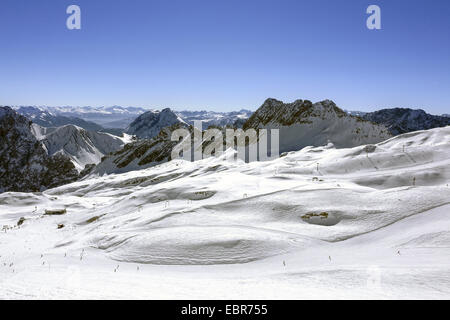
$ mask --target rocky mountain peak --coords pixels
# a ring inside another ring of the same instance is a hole
[[[243,129],[280,129],[280,151],[283,152],[297,150],[307,146],[320,146],[325,145],[331,142],[337,147],[351,147],[366,143],[376,143],[385,140],[391,136],[383,125],[377,125],[349,115],[340,108],[331,100],[324,100],[313,104],[311,101],[299,99],[291,103],[286,103],[269,97],[263,104],[243,125]]]
[[[166,108],[161,111],[148,111],[144,113],[134,120],[127,129],[126,131],[128,134],[135,135],[140,138],[152,138],[156,136],[164,127],[172,126],[178,123],[184,123],[184,121],[179,117],[169,108]]]

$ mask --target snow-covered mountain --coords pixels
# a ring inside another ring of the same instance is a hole
[[[330,147],[308,147],[272,161],[246,164],[227,155],[194,162],[176,160],[143,170],[88,179],[35,194],[0,194],[0,225],[7,226],[0,242],[1,262],[1,282],[0,299],[48,298],[76,299],[293,299],[450,299],[450,262],[449,257],[450,237],[450,187],[450,126],[400,135],[380,143],[341,149]],[[64,210],[66,214],[59,216],[45,215],[45,210]]]
[[[57,113],[64,115],[64,114],[69,115],[103,115],[120,114],[130,116],[138,115],[143,113],[147,111],[146,109],[138,107],[131,107],[113,106],[107,107],[109,106],[98,107],[84,106],[80,107],[68,106],[62,106],[58,107],[49,107]]]
[[[385,125],[393,135],[396,135],[409,132],[421,130],[425,130],[440,127],[444,127],[450,125],[450,118],[442,116],[431,115],[420,109],[415,110],[407,108],[394,108],[390,109],[384,109],[362,115],[362,118],[373,122]]]
[[[40,107],[33,107],[29,106],[27,107],[20,107],[14,108],[16,112],[26,117],[36,124],[43,127],[57,127],[71,124],[83,128],[87,130],[96,131],[101,131],[103,127],[93,122],[87,121],[77,117],[68,117],[56,114],[51,112],[44,108]]]
[[[391,137],[385,127],[348,115],[329,100],[314,104],[308,101],[299,100],[291,104],[286,104],[273,99],[268,99],[261,108],[256,111],[243,125],[244,129],[255,128],[280,128],[280,152],[296,151],[307,146],[319,146],[332,144],[336,147],[356,146],[366,143],[376,143]],[[171,131],[182,126],[187,127],[186,123],[177,118],[168,108],[160,112],[148,112],[139,117],[133,124],[133,130],[128,130],[128,134],[135,134],[139,137],[144,138],[148,135],[152,138],[135,142],[127,145],[122,149],[103,159],[104,160],[89,172],[93,174],[102,174],[120,173],[147,168],[170,160],[171,150],[177,143],[171,141]],[[165,128],[156,137],[155,133],[161,128]],[[203,148],[207,145],[209,141],[203,141]],[[174,123],[171,127],[167,126],[168,123]],[[161,121],[168,118],[173,121]],[[162,113],[167,114],[163,118]]]
[[[204,130],[210,126],[221,126],[219,127],[232,126],[241,127],[246,120],[250,117],[253,112],[249,110],[242,109],[241,111],[227,112],[201,111],[180,111],[175,113],[188,124],[193,125],[195,120],[199,120],[203,121]]]
[[[35,123],[45,127],[55,127],[70,124],[76,125],[87,130],[110,132],[108,129],[125,129],[141,115],[147,112],[158,113],[158,110],[152,110],[136,107],[123,107],[119,106],[107,107],[74,107],[70,106],[54,107],[42,107],[23,106],[19,107],[13,107],[16,111],[32,120]],[[202,120],[205,128],[212,125],[219,126],[241,126],[251,115],[252,111],[243,109],[239,111],[227,112],[203,111],[178,111],[174,112],[177,116],[187,123],[192,125],[194,120]]]
[[[32,129],[35,136],[43,145],[49,155],[62,154],[70,158],[78,171],[82,171],[87,164],[98,164],[105,155],[118,150],[127,142],[129,142],[129,137],[122,138],[106,133],[100,132],[88,131],[74,125],[70,125],[54,128],[46,128],[33,124]]]
[[[370,144],[379,142],[391,137],[386,127],[366,121],[348,114],[336,106],[334,102],[327,100],[313,104],[313,103],[307,100],[298,100],[292,103],[287,103],[274,99],[267,99],[261,107],[247,120],[243,126],[244,129],[254,128],[255,129],[280,129],[280,152],[294,151],[299,150],[307,146],[322,146],[330,143],[339,148],[352,147],[365,144]]]
[[[158,135],[163,128],[171,126],[178,124],[185,124],[185,122],[170,109],[167,108],[160,111],[148,111],[141,115],[132,122],[126,130],[127,133],[131,135],[135,135],[139,138],[152,138]]]
[[[79,176],[74,166],[66,156],[58,154],[58,155],[49,156],[41,144],[33,134],[31,121],[8,107],[0,107],[0,192],[10,191],[23,192],[29,192],[40,191],[47,188],[56,186],[73,181]]]

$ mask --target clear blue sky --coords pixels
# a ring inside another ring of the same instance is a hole
[[[383,107],[420,107],[434,114],[450,113],[450,0],[370,0],[290,0],[178,0],[0,0],[0,105],[65,105],[170,107],[181,109],[233,110],[243,108],[256,109],[269,96],[289,102],[299,98],[313,100],[332,99],[343,108],[353,110],[374,110]],[[82,12],[82,30],[75,31],[66,29],[66,8],[71,4],[80,5]],[[366,8],[371,4],[380,5],[382,12],[382,30],[372,31],[366,28]]]

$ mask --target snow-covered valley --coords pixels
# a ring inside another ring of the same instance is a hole
[[[307,299],[379,298],[434,299],[450,298],[450,126],[401,135],[377,144],[337,150],[334,146],[308,147],[269,162],[244,163],[234,159],[234,151],[230,150],[221,157],[192,162],[177,160],[142,170],[99,177],[91,176],[83,180],[39,193],[0,193],[0,226],[5,226],[0,234],[0,298],[71,299],[80,298],[145,299]]]

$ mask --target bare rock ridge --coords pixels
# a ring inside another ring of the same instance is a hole
[[[306,100],[297,100],[292,103],[287,103],[271,98],[266,100],[260,108],[247,120],[243,126],[244,129],[280,129],[280,152],[285,152],[299,150],[308,146],[322,146],[331,143],[338,148],[343,148],[352,147],[364,144],[371,144],[380,142],[389,138],[392,136],[385,126],[373,123],[350,115],[341,109],[331,100],[326,100],[316,103]]]
[[[292,103],[286,103],[269,97],[263,104],[249,119],[245,124],[243,128],[254,128],[260,125],[276,124],[285,126],[289,126],[298,123],[310,123],[311,121],[310,117],[327,117],[326,112],[334,112],[337,116],[342,117],[346,115],[344,111],[340,109],[331,101],[327,100],[314,104],[308,100],[297,100]]]

